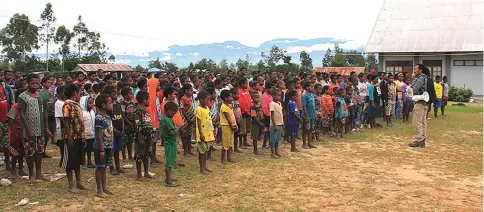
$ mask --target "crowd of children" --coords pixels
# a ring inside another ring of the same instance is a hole
[[[177,186],[172,177],[172,169],[185,165],[178,160],[178,146],[177,137],[180,135],[184,156],[194,155],[192,148],[197,150],[201,175],[213,172],[207,167],[207,162],[220,145],[222,164],[234,162],[233,154],[252,146],[254,155],[260,155],[259,147],[270,148],[272,158],[277,159],[283,155],[279,149],[282,140],[291,144],[290,152],[298,152],[295,141],[302,138],[302,149],[316,148],[313,141],[326,137],[335,137],[358,132],[362,128],[378,128],[377,118],[381,116],[388,126],[394,126],[397,119],[407,123],[412,109],[411,90],[412,76],[401,74],[374,73],[345,76],[324,73],[308,74],[300,72],[296,77],[289,73],[252,73],[253,77],[249,79],[247,70],[243,69],[236,73],[231,71],[223,75],[214,73],[200,74],[196,72],[141,75],[137,72],[127,73],[118,81],[115,76],[107,75],[101,70],[89,74],[86,80],[82,72],[75,75],[75,79],[68,77],[63,78],[45,77],[40,81],[39,75],[29,74],[26,78],[26,84],[18,83],[11,87],[11,79],[5,77],[7,72],[0,73],[0,119],[2,134],[2,148],[7,147],[6,167],[14,174],[27,175],[23,170],[23,157],[27,159],[28,175],[31,180],[39,179],[46,180],[41,171],[42,157],[46,157],[45,148],[48,139],[58,146],[61,154],[60,166],[66,169],[69,191],[75,193],[85,188],[81,180],[81,167],[94,168],[97,188],[96,195],[102,198],[113,194],[108,188],[106,180],[106,167],[113,176],[125,173],[121,165],[121,158],[136,161],[136,179],[142,181],[152,179],[148,168],[160,162],[156,158],[156,142],[161,143],[165,150],[165,186],[170,187]],[[434,114],[437,118],[438,108],[444,116],[449,88],[446,77],[435,76],[435,90],[437,99],[434,103]],[[3,144],[7,136],[9,145]]]

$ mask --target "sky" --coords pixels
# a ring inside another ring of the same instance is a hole
[[[53,6],[54,14],[57,19],[56,25],[64,25],[71,29],[77,22],[77,17],[81,15],[89,30],[100,32],[103,40],[113,54],[131,54],[142,55],[150,51],[165,50],[171,45],[192,45],[233,40],[249,46],[256,47],[266,41],[278,38],[296,38],[303,39],[327,37],[350,40],[354,44],[364,45],[367,41],[384,0],[281,0],[277,1],[267,0],[163,0],[138,0],[134,1],[120,0],[53,0],[49,1],[39,0],[18,0],[10,1],[4,0],[0,9],[0,27],[4,28],[14,13],[22,13],[28,15],[30,20],[37,24],[46,3],[50,2]],[[38,51],[45,52],[45,46]]]

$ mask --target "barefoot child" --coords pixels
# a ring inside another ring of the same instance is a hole
[[[111,115],[112,119],[113,128],[114,134],[112,152],[113,150],[114,162],[115,166],[110,166],[110,173],[113,175],[118,175],[125,172],[121,167],[119,157],[124,145],[123,137],[124,133],[124,123],[121,104],[117,100],[118,96],[118,92],[117,88],[113,85],[107,85],[104,90],[104,94],[109,95],[113,102],[113,107]]]
[[[95,177],[97,186],[96,195],[101,198],[106,198],[106,194],[113,194],[107,187],[106,170],[106,166],[112,166],[112,157],[113,135],[113,128],[111,118],[108,114],[108,112],[111,112],[113,103],[111,99],[108,95],[102,94],[97,96],[95,103],[98,110],[95,119],[95,138],[93,146],[96,169]]]
[[[47,102],[39,92],[39,82],[40,84],[39,76],[35,74],[29,74],[27,77],[28,90],[19,95],[18,107],[22,125],[23,125],[21,129],[22,141],[24,147],[29,173],[29,179],[32,183],[35,179],[49,181],[42,173],[41,169],[42,165],[42,155],[44,151],[44,147],[43,134],[53,137],[49,130],[48,126],[46,106]],[[36,173],[34,174],[34,163]]]
[[[220,95],[223,102],[220,109],[220,124],[222,127],[222,150],[221,161],[224,165],[227,161],[230,162],[234,162],[231,157],[231,152],[233,151],[234,143],[232,138],[234,137],[234,132],[238,129],[232,107],[232,96],[229,90],[223,90]]]
[[[194,126],[194,115],[193,92],[193,86],[190,84],[184,84],[182,88],[184,94],[182,98],[180,100],[180,108],[183,116],[182,116],[187,126],[182,129],[181,133],[182,145],[184,152],[184,156],[193,156],[191,142],[192,130]]]
[[[127,148],[128,158],[129,160],[133,160],[132,149],[132,144],[134,140],[135,134],[134,130],[135,131],[134,127],[135,123],[135,105],[133,99],[133,93],[131,88],[129,87],[124,87],[121,91],[121,95],[123,96],[123,100],[120,102],[124,119],[124,142],[125,144],[123,150],[122,149],[123,160],[126,159],[126,150]]]
[[[175,187],[178,185],[173,182],[172,175],[172,169],[180,166],[176,163],[177,157],[177,146],[178,144],[176,138],[180,130],[185,125],[181,125],[175,128],[175,124],[172,119],[174,115],[178,112],[178,105],[173,102],[167,102],[164,106],[164,114],[161,119],[162,133],[163,138],[165,143],[164,142],[165,154],[165,162],[166,166],[165,171],[166,175],[165,186],[168,187]]]
[[[69,183],[68,187],[68,191],[72,193],[78,193],[78,189],[83,190],[86,188],[81,184],[80,168],[83,156],[82,151],[85,142],[85,129],[82,109],[79,103],[80,99],[80,91],[77,85],[72,83],[65,86],[65,90],[64,93],[67,98],[63,107],[63,116],[64,136],[63,138],[67,145],[64,146],[64,155],[67,159],[67,164],[63,167],[66,171],[67,177]],[[72,171],[75,171],[76,181],[76,185],[74,186]]]
[[[344,99],[345,95],[345,93],[344,89],[338,89],[336,93],[335,115],[336,124],[335,125],[335,129],[336,135],[337,135],[339,131],[341,137],[343,137],[343,130],[344,130],[347,123],[346,124],[346,119],[348,116],[348,108]]]
[[[281,98],[281,93],[279,89],[275,88],[273,89],[272,90],[272,94],[273,100],[269,105],[269,109],[271,113],[270,137],[271,155],[273,158],[277,158],[281,157],[278,150],[283,128],[284,128],[282,106],[280,102]]]
[[[269,140],[269,136],[270,118],[269,104],[272,102],[272,95],[271,97],[270,91],[272,90],[273,84],[269,82],[268,81],[265,85],[265,91],[263,95],[262,96],[262,101],[261,105],[264,116],[264,121],[263,119],[264,127],[264,138],[262,148],[269,148],[269,146],[267,146],[267,140]]]
[[[63,140],[63,135],[64,131],[63,126],[63,107],[65,99],[66,99],[64,93],[64,85],[59,85],[56,89],[56,95],[57,99],[54,106],[56,123],[56,136],[55,134],[56,143],[55,143],[59,148],[61,157],[59,165],[60,168],[64,162],[64,147],[65,143]]]
[[[148,170],[149,165],[148,160],[151,156],[152,131],[153,127],[152,121],[149,113],[146,107],[150,106],[149,105],[149,93],[145,91],[139,91],[136,97],[138,104],[133,114],[134,116],[133,118],[135,122],[134,131],[135,154],[134,158],[136,162],[137,180],[144,181],[150,177]],[[143,162],[144,174],[144,178],[141,172],[141,165]]]
[[[327,85],[323,87],[322,105],[323,115],[322,122],[323,132],[323,136],[324,135],[332,136],[331,128],[333,121],[333,119],[334,107],[332,98],[330,94],[331,93],[330,89],[331,88]]]
[[[235,118],[238,129],[238,130],[234,132],[234,152],[241,153],[243,152],[239,150],[239,146],[241,149],[245,149],[249,148],[245,145],[243,145],[243,136],[239,136],[240,132],[240,125],[242,121],[242,115],[240,107],[238,89],[233,87],[230,91],[233,98],[232,105]]]
[[[83,165],[89,168],[95,168],[94,164],[92,163],[91,156],[91,152],[93,151],[94,133],[94,126],[95,114],[93,108],[93,99],[89,96],[83,96],[80,100],[80,105],[82,109],[83,116],[84,122],[85,134],[86,146],[84,147],[84,151],[82,158],[82,165]],[[87,155],[87,164],[86,162],[84,153]]]
[[[289,100],[288,107],[288,127],[287,125],[291,146],[291,152],[297,152],[300,150],[297,150],[295,143],[296,138],[299,127],[299,122],[300,124],[303,120],[300,116],[299,111],[297,107],[296,101],[297,97],[297,91],[295,90],[289,90],[288,93]]]
[[[260,139],[264,129],[264,124],[262,123],[263,119],[263,115],[262,108],[260,104],[260,95],[258,91],[253,91],[251,94],[251,98],[253,103],[251,107],[252,126],[251,133],[251,137],[253,141],[253,153],[255,155],[259,155],[257,143]]]
[[[20,115],[18,112],[18,104],[14,104],[10,110],[8,114],[9,122],[9,134],[10,142],[9,153],[12,158],[11,171],[12,176],[25,176],[26,174],[23,169],[23,163],[25,155],[24,149],[20,135],[21,127],[20,119]],[[18,89],[15,96],[17,100],[19,95],[26,90],[25,89]],[[18,174],[16,171],[16,164],[18,161],[19,167]]]
[[[215,140],[214,131],[214,127],[212,123],[212,119],[208,105],[212,99],[212,95],[206,91],[201,90],[197,97],[199,100],[199,105],[195,111],[196,121],[196,135],[197,149],[199,153],[199,157],[200,173],[207,174],[212,171],[208,169],[206,165],[207,157],[210,152],[210,146]]]
[[[312,143],[312,131],[314,128],[314,124],[316,116],[315,106],[314,87],[312,83],[311,82],[307,82],[303,84],[306,91],[302,98],[302,102],[303,112],[301,116],[303,119],[303,144],[302,148],[306,149],[315,148],[316,148]]]

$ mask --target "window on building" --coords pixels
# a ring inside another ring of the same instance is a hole
[[[483,60],[454,60],[453,64],[455,65],[453,66],[483,66]]]
[[[385,72],[394,74],[401,73],[405,73],[403,74],[409,73],[411,74],[413,70],[413,61],[409,60],[411,61],[385,61],[386,66],[385,68]]]
[[[428,67],[432,78],[434,78],[436,76],[442,76],[442,60],[423,60],[423,65],[424,65]]]

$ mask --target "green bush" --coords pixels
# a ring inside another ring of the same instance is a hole
[[[473,95],[473,91],[470,89],[463,88],[459,88],[454,86],[450,86],[449,93],[449,101],[462,102],[469,102],[472,95]]]

